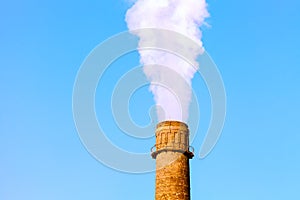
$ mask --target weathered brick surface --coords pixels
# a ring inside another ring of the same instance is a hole
[[[188,152],[189,142],[189,134],[188,127],[184,123],[173,121],[166,121],[158,124],[156,132],[156,149],[157,153],[156,160],[156,187],[155,200],[190,200],[190,191],[189,162],[189,158],[183,153]]]

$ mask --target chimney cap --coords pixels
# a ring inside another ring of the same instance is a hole
[[[188,125],[185,123],[180,121],[166,120],[168,121],[163,121],[157,124],[157,128],[164,126],[182,126],[186,128],[188,128]]]

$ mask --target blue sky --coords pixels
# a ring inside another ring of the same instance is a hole
[[[107,38],[127,29],[123,18],[129,5],[124,1],[119,0],[103,1],[12,1],[0,3],[0,139],[0,199],[8,200],[63,199],[114,199],[154,199],[154,173],[135,175],[117,172],[101,164],[90,155],[81,143],[73,121],[72,108],[72,95],[75,78],[82,62],[92,49]],[[211,154],[203,160],[195,158],[191,161],[191,174],[192,198],[210,200],[299,199],[300,177],[300,129],[299,125],[300,99],[299,87],[300,83],[300,50],[299,1],[293,0],[284,1],[241,1],[233,0],[225,1],[208,0],[211,17],[207,20],[212,28],[204,28],[203,39],[205,47],[218,66],[224,80],[227,93],[227,117],[223,133],[217,145]],[[105,127],[111,140],[125,148],[143,152],[148,151],[154,143],[153,139],[146,141],[129,141],[113,124],[110,111],[101,109],[102,103],[107,103],[108,97],[101,97],[101,88],[98,88],[96,109],[98,117],[108,120]],[[196,138],[193,144],[196,148],[200,146],[209,122],[209,96],[201,77],[196,76],[193,83],[200,99],[202,121]],[[131,99],[130,108],[137,123],[144,124],[149,120],[147,110],[154,103],[145,86]],[[108,90],[119,77],[133,66],[138,64],[137,54],[132,54],[114,64],[108,73],[107,84]],[[117,65],[125,66],[119,70]]]

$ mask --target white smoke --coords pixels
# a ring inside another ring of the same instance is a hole
[[[201,39],[202,35],[199,27],[204,24],[205,18],[209,16],[205,0],[137,0],[133,6],[127,11],[126,20],[129,30],[140,37],[139,47],[146,47],[151,44],[161,44],[166,43],[171,49],[185,51],[192,59],[194,63],[188,63],[181,58],[169,52],[157,50],[140,50],[139,53],[141,57],[140,61],[144,66],[144,72],[151,83],[150,89],[154,96],[157,105],[161,107],[164,112],[158,111],[158,117],[159,121],[170,120],[176,120],[186,122],[188,118],[188,113],[191,96],[191,80],[199,67],[196,60],[199,54],[203,52]],[[165,29],[178,32],[195,41],[199,47],[189,46],[181,41],[174,38],[172,40],[172,35],[156,34],[144,34],[140,32],[134,32],[135,29],[150,28]],[[167,72],[165,68],[160,66],[165,66],[174,72]],[[149,67],[149,65],[155,65],[158,67]],[[156,83],[160,83],[166,86],[159,85]],[[179,74],[182,78],[178,78]]]

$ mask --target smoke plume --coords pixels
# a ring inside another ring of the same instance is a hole
[[[139,50],[141,64],[144,65],[144,72],[151,83],[150,89],[153,94],[157,106],[161,108],[157,110],[159,121],[170,120],[176,120],[186,122],[188,118],[188,113],[191,96],[191,81],[199,66],[196,60],[199,55],[203,52],[202,44],[201,40],[202,34],[199,27],[203,25],[206,17],[208,17],[207,6],[205,0],[137,0],[133,6],[127,11],[126,20],[129,29],[132,33],[137,35],[140,39],[139,43],[140,47],[144,47],[148,44],[161,44],[166,43],[174,50],[179,49],[182,51],[186,51],[193,61],[193,63],[189,63],[172,53],[161,50]],[[135,30],[145,28],[154,28],[174,31],[184,35],[198,44],[198,47],[190,46],[175,38],[172,39],[172,35],[156,34],[145,34]]]

